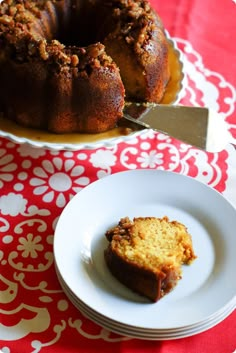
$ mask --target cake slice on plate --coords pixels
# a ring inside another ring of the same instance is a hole
[[[191,236],[184,225],[177,221],[170,221],[166,216],[162,218],[148,217],[143,217],[135,218],[131,221],[128,217],[122,218],[116,226],[108,230],[105,235],[109,242],[108,246],[104,253],[105,260],[109,269],[114,276],[127,287],[155,302],[173,289],[181,277],[182,271],[181,264],[191,264],[196,257],[193,248]]]

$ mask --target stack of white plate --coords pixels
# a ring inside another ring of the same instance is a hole
[[[236,226],[236,210],[222,195],[204,184],[186,176],[164,171],[137,170],[118,173],[100,180],[87,187],[74,197],[63,211],[56,228],[54,243],[54,252],[57,275],[62,287],[69,299],[85,316],[107,329],[120,334],[141,339],[160,340],[176,339],[194,335],[209,329],[224,320],[236,307],[236,285],[235,279],[236,258],[235,254],[236,244],[235,230]],[[117,223],[119,219],[125,216],[133,217],[146,216],[164,217],[164,215],[184,223],[192,236],[194,250],[198,257],[191,266],[183,266],[183,277],[172,291],[156,303],[152,303],[126,288],[111,275],[104,261],[104,250],[107,246],[107,241],[104,235],[106,230]]]

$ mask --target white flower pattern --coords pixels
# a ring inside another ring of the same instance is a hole
[[[15,194],[11,192],[7,195],[4,195],[0,197],[0,210],[3,215],[7,215],[16,216],[19,214],[23,214],[26,208],[27,202],[28,202],[23,196],[19,194]]]
[[[41,167],[35,167],[33,171],[35,176],[30,180],[30,184],[34,187],[33,195],[42,195],[44,202],[49,203],[55,201],[56,205],[61,208],[65,206],[68,200],[64,194],[65,192],[69,192],[69,198],[73,197],[72,190],[75,194],[79,191],[85,186],[89,184],[89,178],[82,176],[84,172],[84,167],[75,165],[75,160],[69,159],[64,162],[61,158],[56,157],[51,160],[44,160]]]
[[[157,153],[157,151],[156,150],[152,150],[148,152],[141,152],[139,158],[138,156],[137,160],[140,164],[142,168],[148,168],[146,167],[154,168],[157,166],[162,164],[163,162],[163,153]]]
[[[22,157],[30,157],[36,159],[40,157],[40,156],[44,156],[46,153],[47,152],[43,149],[31,147],[25,144],[20,144],[17,150]]]
[[[14,157],[12,156],[14,155],[9,154],[6,149],[0,148],[0,188],[3,188],[4,184],[4,182],[8,182],[13,180],[14,176],[12,172],[13,172],[17,169],[17,165],[14,163],[12,163]]]
[[[22,257],[26,257],[37,258],[38,254],[37,253],[38,251],[42,251],[44,248],[42,244],[39,244],[39,242],[43,239],[39,236],[37,236],[33,237],[33,234],[29,233],[26,238],[22,237],[19,238],[19,243],[21,244],[17,246],[17,250],[22,251]]]
[[[95,167],[108,170],[113,166],[114,166],[117,160],[117,158],[115,155],[114,151],[110,150],[105,150],[102,149],[98,150],[94,153],[91,154],[90,159],[91,164]]]

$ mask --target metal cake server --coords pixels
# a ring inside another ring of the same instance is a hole
[[[233,142],[233,139],[227,128],[227,124],[223,119],[221,115],[207,108],[201,107],[191,107],[176,105],[146,104],[134,103],[129,103],[125,106],[124,113],[124,119],[129,121],[133,128],[149,128],[168,135],[186,143],[209,152],[218,152],[222,150],[230,143],[236,147],[236,146]]]

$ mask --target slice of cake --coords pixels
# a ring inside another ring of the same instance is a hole
[[[104,253],[105,260],[110,271],[117,279],[129,288],[155,302],[174,288],[181,276],[182,271],[181,264],[190,264],[196,257],[193,249],[191,236],[184,225],[176,221],[169,221],[168,217],[159,218],[151,217],[144,217],[134,218],[132,222],[128,217],[120,219],[118,225],[108,230],[105,235],[109,242],[108,246]]]

